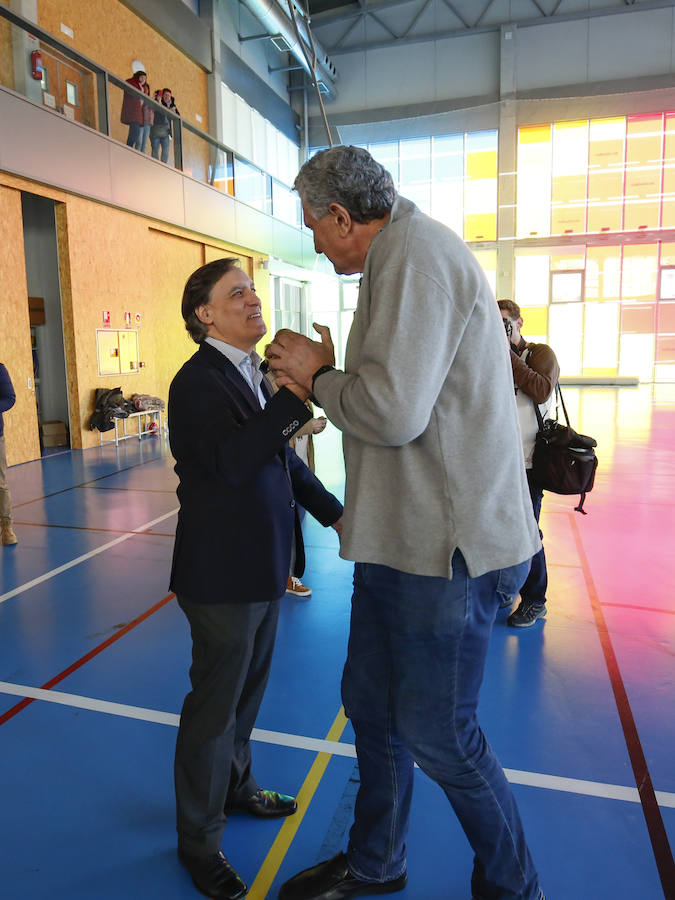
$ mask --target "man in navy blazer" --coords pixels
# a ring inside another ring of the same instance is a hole
[[[342,507],[286,443],[309,418],[306,388],[291,384],[274,393],[259,368],[261,360],[253,348],[266,331],[254,285],[235,259],[221,259],[204,265],[188,278],[181,305],[187,329],[200,348],[175,376],[169,392],[169,434],[180,482],[177,492],[180,503],[170,586],[189,622],[193,641],[190,692],[184,700],[176,747],[175,776],[179,857],[199,890],[217,900],[235,900],[245,895],[247,888],[219,848],[228,812],[236,810],[267,818],[295,813],[295,798],[260,788],[251,772],[250,737],[268,678],[279,610],[293,559],[295,575],[303,575],[304,554],[295,498],[323,524],[340,532]]]

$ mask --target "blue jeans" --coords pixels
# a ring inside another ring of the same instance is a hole
[[[543,547],[532,559],[529,573],[520,591],[521,599],[528,604],[542,604],[546,602],[546,594],[548,582],[545,553]],[[526,473],[535,520],[539,523],[543,493],[542,489],[534,480],[531,469],[527,469]],[[539,534],[544,537],[540,529]]]
[[[483,900],[539,900],[538,877],[527,846],[515,800],[500,765],[479,726],[476,711],[492,626],[498,606],[498,592],[516,595],[528,570],[529,561],[475,578],[469,576],[460,550],[453,555],[453,579],[412,575],[380,565],[356,563],[349,648],[342,684],[343,703],[354,727],[361,782],[349,841],[348,862],[353,875],[372,882],[394,879],[406,871],[406,841],[413,788],[414,762],[445,791],[475,853],[472,892]]]
[[[140,126],[140,133],[139,144],[138,149],[145,154],[147,142],[149,137],[151,126],[150,124],[145,124],[142,126]]]
[[[136,149],[140,149],[141,137],[143,126],[136,123],[129,124],[129,129],[127,141],[127,146],[135,147]]]
[[[161,148],[161,160],[164,164],[168,162],[170,140],[170,136],[160,137],[151,137],[150,139],[151,143],[151,150],[153,158],[158,159],[160,158],[160,146]]]

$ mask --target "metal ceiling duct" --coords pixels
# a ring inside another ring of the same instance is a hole
[[[281,35],[290,52],[309,75],[313,77],[311,70],[307,63],[302,47],[298,39],[290,17],[276,0],[240,0],[260,22],[271,36]],[[316,80],[322,93],[331,98],[336,96],[334,84],[338,76],[337,70],[315,38],[314,45],[317,54],[316,71]],[[311,43],[307,33],[307,27],[303,17],[298,14],[297,19],[300,34],[305,44],[306,51],[310,59],[313,57]]]

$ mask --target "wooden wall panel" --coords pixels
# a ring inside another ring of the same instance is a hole
[[[32,372],[21,210],[21,190],[55,199],[57,233],[72,447],[78,449],[97,446],[100,432],[88,430],[96,387],[121,387],[126,398],[135,393],[148,393],[167,401],[169,385],[175,373],[197,348],[185,330],[179,307],[186,279],[197,267],[218,257],[235,256],[255,281],[266,323],[270,321],[269,278],[264,255],[167,225],[81,197],[51,189],[30,181],[0,173],[0,237],[4,251],[0,260],[0,276],[7,287],[0,310],[0,360],[8,366],[21,401],[8,417],[8,455],[12,464],[40,457],[35,396],[26,386]],[[136,374],[99,376],[95,332],[103,326],[102,311],[110,311],[112,329],[125,329],[125,312],[140,313],[139,357],[146,365]],[[262,339],[259,352],[269,338]]]
[[[0,19],[0,85],[4,86],[11,89],[15,88],[14,76],[13,53],[13,44],[10,23],[4,19]]]
[[[70,197],[58,217],[58,229],[64,313],[64,327],[70,396],[73,447],[90,447],[98,442],[99,434],[88,430],[95,389],[121,387],[126,398],[135,393],[147,393],[167,400],[168,386],[166,357],[180,359],[173,372],[188,355],[180,317],[179,298],[187,274],[199,264],[199,247],[185,256],[172,246],[163,246],[159,253],[148,222],[141,217],[75,197]],[[146,365],[137,373],[100,377],[98,370],[96,331],[103,326],[103,310],[110,311],[112,329],[125,329],[125,312],[131,313],[134,324],[136,313],[140,314],[139,339],[139,357]],[[177,294],[178,299],[172,313],[171,298]],[[63,274],[67,266],[69,278]]]
[[[76,0],[38,0],[38,22],[41,27],[123,79],[132,77],[132,60],[140,60],[146,68],[151,90],[169,87],[173,91],[180,114],[197,127],[208,132],[207,73],[125,6],[116,0],[98,0],[94,5]],[[127,127],[120,124],[121,91],[111,85],[111,136],[126,141]],[[75,34],[72,39],[61,31],[61,23],[71,28]],[[201,115],[202,122],[197,121],[196,115]]]
[[[28,387],[28,379],[33,379],[33,373],[23,237],[23,226],[20,191],[0,185],[0,245],[2,249],[0,256],[0,283],[2,287],[2,301],[0,305],[0,360],[8,369],[17,397],[15,406],[4,415],[7,456],[10,465],[40,457],[35,390]]]

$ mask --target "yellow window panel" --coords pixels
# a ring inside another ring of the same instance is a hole
[[[583,376],[615,376],[618,370],[618,366],[610,367],[593,367],[583,366]]]
[[[466,158],[466,177],[474,179],[493,178],[497,178],[497,153],[495,149],[494,151],[482,151],[468,152]]]
[[[551,124],[544,125],[526,126],[519,128],[518,137],[519,144],[530,144],[535,143],[550,142],[551,138]]]
[[[531,335],[546,335],[548,331],[548,306],[532,306],[521,309],[524,324],[522,330],[529,337]]]
[[[479,249],[473,251],[476,258],[484,271],[496,271],[497,263],[497,252],[493,250],[477,250]]]
[[[675,266],[675,243],[663,242],[661,245],[661,253],[660,262],[662,266]]]
[[[551,254],[551,271],[574,270],[579,270],[584,268],[586,259],[585,252],[585,247],[577,248],[577,252],[573,252],[568,254]]]
[[[496,213],[486,213],[482,214],[466,214],[464,222],[464,240],[468,241],[491,240],[496,240]]]
[[[657,244],[645,244],[643,245],[626,245],[623,249],[622,282],[622,298],[623,302],[644,301],[653,302],[656,296],[657,284]]]
[[[663,173],[662,214],[662,227],[667,228],[675,227],[675,114],[670,113],[665,116],[665,131]]]
[[[533,126],[519,129],[518,138],[517,182],[517,236],[540,236],[550,234],[552,150],[551,137],[551,125],[545,126]]]
[[[619,231],[622,227],[624,166],[624,148],[626,129],[626,118],[622,117],[590,120],[589,133],[588,213],[588,232]]]
[[[586,269],[585,288],[587,300],[610,301],[618,300],[620,296],[621,274],[621,247],[604,247],[588,246],[586,257]]]
[[[624,228],[630,230],[650,229],[659,227],[662,156],[663,128],[662,116],[628,116],[627,124]]]

